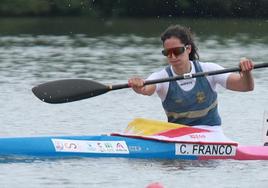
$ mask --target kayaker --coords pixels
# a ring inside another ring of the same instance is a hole
[[[155,84],[156,85],[143,85],[145,80],[138,77],[129,78],[128,82],[136,93],[150,96],[156,92],[162,101],[162,105],[166,113],[169,122],[189,125],[193,126],[198,125],[208,125],[210,126],[221,125],[221,119],[218,112],[218,107],[216,85],[218,84],[227,89],[235,91],[250,91],[254,89],[254,83],[251,71],[254,66],[252,60],[245,58],[241,58],[239,64],[242,70],[240,73],[231,73],[221,74],[205,77],[193,78]],[[161,36],[161,39],[163,43],[163,49],[162,54],[167,57],[169,65],[161,70],[150,75],[146,80],[160,79],[190,73],[204,72],[222,69],[225,69],[221,66],[214,63],[206,63],[200,62],[196,44],[195,44],[192,32],[188,28],[178,25],[172,25],[165,30]]]

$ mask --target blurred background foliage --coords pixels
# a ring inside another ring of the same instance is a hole
[[[94,18],[99,17],[109,17],[116,18],[120,17],[139,18],[152,18],[175,17],[179,17],[208,18],[212,17],[217,18],[268,18],[268,0],[1,0],[0,5],[0,17],[39,16],[85,16]]]

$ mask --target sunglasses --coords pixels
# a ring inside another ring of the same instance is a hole
[[[182,46],[184,47],[179,47],[167,49],[162,50],[162,53],[164,56],[171,57],[173,53],[175,56],[178,56],[185,52],[185,51],[187,47],[188,46]]]

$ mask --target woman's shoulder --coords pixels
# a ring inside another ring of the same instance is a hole
[[[216,70],[220,70],[225,68],[224,67],[218,64],[210,62],[199,62],[199,63],[202,68],[204,72]]]
[[[147,79],[147,80],[156,79],[168,77],[168,75],[166,69],[167,68],[162,68],[164,69],[158,70],[156,71],[151,74]]]

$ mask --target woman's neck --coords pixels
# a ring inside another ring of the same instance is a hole
[[[173,66],[173,71],[178,75],[182,75],[186,73],[190,73],[191,71],[191,62],[190,61],[186,63],[186,64],[178,66]]]

